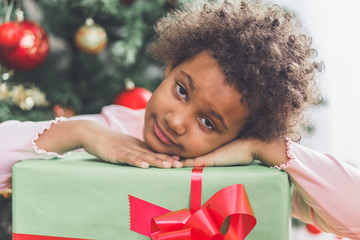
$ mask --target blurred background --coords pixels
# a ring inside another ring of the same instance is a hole
[[[33,55],[24,57],[24,49],[13,50],[17,40],[17,26],[9,24],[4,27],[13,34],[0,35],[0,45],[5,49],[0,56],[0,122],[11,119],[28,120],[45,120],[60,116],[68,116],[87,113],[98,113],[102,107],[116,102],[115,98],[125,90],[125,80],[131,80],[138,86],[153,91],[160,82],[163,75],[163,66],[152,60],[145,52],[145,48],[152,38],[154,23],[170,9],[183,7],[197,0],[24,0],[20,1],[10,0],[0,0],[0,24],[6,22],[24,18],[24,28],[37,34],[28,36],[28,44],[33,44]],[[339,159],[360,168],[360,159],[357,155],[360,115],[360,96],[358,92],[360,85],[360,17],[358,13],[360,2],[356,0],[337,1],[333,0],[275,0],[273,1],[293,13],[301,20],[313,38],[314,47],[318,50],[320,60],[324,61],[325,70],[317,77],[325,102],[309,111],[310,123],[301,143],[321,152],[330,153]],[[11,195],[0,196],[0,240],[11,240]],[[293,240],[320,239],[339,239],[331,234],[320,233],[308,228],[303,223],[293,219]]]
[[[360,122],[360,94],[358,93],[360,88],[360,17],[358,13],[360,2],[356,0],[345,0],[340,2],[333,0],[328,1],[322,0],[313,1],[309,0],[274,0],[281,6],[286,7],[295,14],[303,23],[313,38],[314,47],[318,50],[319,59],[324,61],[325,69],[319,76],[319,85],[324,98],[324,104],[313,109],[310,113],[310,120],[313,125],[313,131],[310,137],[304,137],[302,143],[322,152],[326,152],[331,154],[342,160],[350,163],[355,166],[360,167],[360,159],[357,155],[357,151],[359,144],[357,137],[360,133],[360,129],[358,125]]]

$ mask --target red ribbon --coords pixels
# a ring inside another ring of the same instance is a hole
[[[130,229],[134,231],[150,237],[154,240],[243,240],[257,223],[243,185],[239,184],[229,186],[222,189],[216,193],[201,207],[201,193],[202,173],[203,167],[195,167],[192,172],[190,204],[190,210],[184,209],[174,212],[129,195],[130,207]]]

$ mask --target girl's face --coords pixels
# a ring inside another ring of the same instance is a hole
[[[241,102],[242,96],[235,88],[226,83],[225,76],[217,62],[208,52],[204,51],[174,68],[170,66],[166,69],[165,78],[153,94],[146,108],[144,136],[145,141],[154,151],[184,157],[194,157],[208,153],[236,138],[246,123],[248,115],[248,109],[246,105]]]

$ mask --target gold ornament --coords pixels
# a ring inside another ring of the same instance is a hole
[[[33,86],[29,88],[25,88],[24,86],[20,84],[21,85],[14,86],[10,91],[6,83],[2,82],[0,82],[0,101],[5,100],[10,100],[14,102],[23,110],[30,110],[35,106],[47,106],[50,104],[49,103],[46,99],[45,94],[42,92],[37,88]]]
[[[6,100],[15,102],[22,110],[31,110],[35,106],[48,106],[49,104],[44,93],[39,90],[39,89],[32,85],[28,88],[26,88],[22,85],[13,86],[10,90],[6,82],[12,77],[13,73],[14,75],[14,70],[6,67],[0,64],[0,101]]]
[[[91,18],[86,19],[86,20],[85,24],[80,27],[77,31],[75,35],[75,45],[83,52],[91,54],[97,54],[103,51],[106,46],[107,42],[107,35],[103,27],[94,23],[94,20]]]

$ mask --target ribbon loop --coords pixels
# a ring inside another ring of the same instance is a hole
[[[220,228],[216,223],[210,212],[210,210],[206,208],[202,208],[196,212],[191,216],[187,222],[184,227],[187,228],[191,228],[195,230],[202,235],[203,235],[208,238],[211,239],[216,235],[221,235]]]
[[[191,216],[191,215],[188,209],[183,209],[175,212],[171,212],[157,217],[154,217],[151,221],[151,232],[161,231],[162,232],[166,232],[179,230],[183,229],[185,224],[187,221]]]

